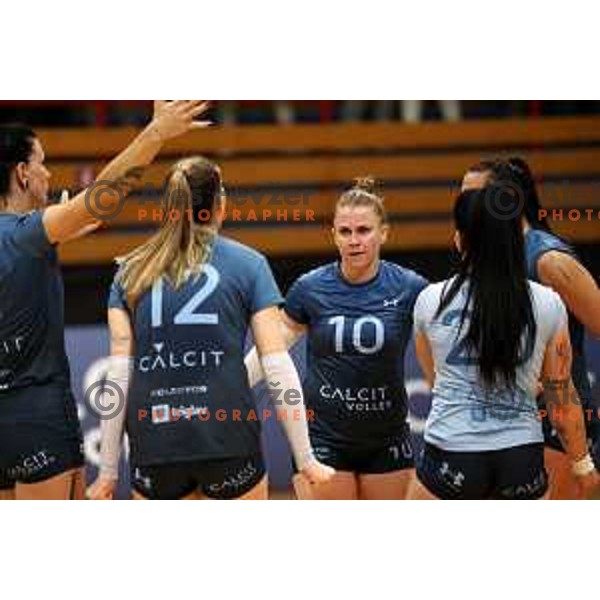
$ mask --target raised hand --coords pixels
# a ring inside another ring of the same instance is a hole
[[[193,130],[205,128],[213,124],[209,120],[197,121],[195,119],[207,111],[210,106],[210,102],[206,101],[190,100],[177,100],[173,101],[155,101],[153,118],[151,126],[158,134],[163,142]]]

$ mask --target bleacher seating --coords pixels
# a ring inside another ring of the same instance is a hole
[[[153,231],[152,209],[159,208],[159,189],[168,167],[181,157],[199,153],[214,158],[222,167],[232,207],[240,211],[241,222],[227,221],[224,232],[270,255],[306,255],[330,250],[329,217],[340,193],[357,176],[370,174],[380,180],[393,227],[387,247],[392,250],[442,249],[448,246],[452,234],[450,214],[453,196],[466,169],[481,158],[502,154],[519,154],[528,159],[541,182],[542,201],[549,208],[600,210],[600,118],[544,118],[529,120],[472,121],[460,123],[425,123],[415,126],[398,123],[369,123],[215,128],[191,134],[168,145],[142,181],[142,193],[133,194],[110,227],[86,239],[70,243],[60,251],[66,264],[103,264],[140,243]],[[136,128],[89,128],[85,129],[51,129],[39,131],[45,147],[55,196],[64,187],[76,192],[136,135]],[[600,220],[569,222],[565,211],[563,221],[554,222],[558,232],[577,242],[600,242]],[[303,218],[308,209],[314,221],[277,221],[277,209],[299,209]],[[283,198],[306,199],[305,205],[272,204]],[[255,211],[258,220],[247,221],[251,210]],[[264,223],[262,210],[271,211]],[[568,189],[560,183],[569,180]]]

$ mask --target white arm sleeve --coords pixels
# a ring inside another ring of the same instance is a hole
[[[301,470],[314,459],[311,445],[309,439],[307,422],[301,383],[296,369],[288,353],[282,352],[261,357],[261,364],[267,380],[272,402],[276,410],[286,414],[282,420],[284,430],[292,451],[297,468]]]
[[[254,388],[257,384],[265,379],[265,373],[263,370],[256,346],[254,346],[245,357],[245,365],[247,370],[250,389]],[[302,336],[303,332],[294,330],[282,322],[281,327],[287,349],[293,348]]]
[[[256,346],[254,346],[246,356],[244,361],[247,370],[250,389],[254,388],[257,384],[265,378],[265,375],[262,368]]]
[[[108,406],[115,400],[115,394],[119,396],[118,401],[118,410],[113,415],[106,415],[101,421],[101,438],[100,467],[99,474],[101,478],[117,480],[119,472],[119,462],[125,418],[126,414],[128,390],[133,363],[131,357],[121,356],[110,356],[107,377],[103,394],[102,407]]]

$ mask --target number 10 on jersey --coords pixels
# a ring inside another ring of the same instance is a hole
[[[377,353],[383,348],[385,340],[385,332],[383,322],[378,318],[372,315],[368,315],[358,319],[351,323],[352,320],[342,316],[336,316],[329,319],[328,324],[333,325],[335,329],[335,351],[340,354],[345,352],[344,343],[345,332],[347,327],[351,327],[352,340],[352,344],[359,353],[368,355]],[[370,345],[364,342],[364,331],[370,327],[374,327],[374,339]]]

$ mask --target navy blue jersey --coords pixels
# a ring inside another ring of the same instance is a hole
[[[59,387],[70,388],[69,368],[64,345],[64,324],[63,285],[55,249],[50,243],[44,228],[40,211],[25,214],[0,213],[0,323],[0,396],[25,387],[52,384]]]
[[[129,394],[127,422],[133,465],[148,466],[178,462],[232,458],[257,454],[260,450],[260,427],[244,363],[244,347],[251,316],[263,309],[281,304],[282,298],[267,261],[262,255],[249,248],[228,239],[217,236],[211,257],[199,276],[193,276],[177,291],[164,276],[140,297],[133,312],[128,307],[118,274],[111,290],[109,306],[130,311],[135,339],[135,367]]]
[[[589,434],[595,439],[600,438],[600,423],[597,417],[597,408],[593,399],[589,378],[584,346],[585,338],[585,328],[572,312],[568,311],[570,337],[573,355],[572,368],[572,379],[585,409],[592,409],[592,418],[585,417]],[[528,278],[539,283],[538,262],[545,253],[552,251],[562,252],[577,259],[574,249],[564,241],[551,233],[544,230],[531,228],[525,235],[525,244]]]
[[[352,284],[343,279],[338,262],[317,269],[299,278],[291,288],[286,298],[285,311],[295,322],[308,325],[307,354],[307,374],[304,384],[306,405],[316,412],[310,424],[311,435],[339,446],[366,446],[380,444],[397,434],[405,424],[407,416],[407,398],[404,383],[404,357],[413,330],[413,309],[416,298],[428,282],[414,272],[382,260],[377,276],[365,284]]]

